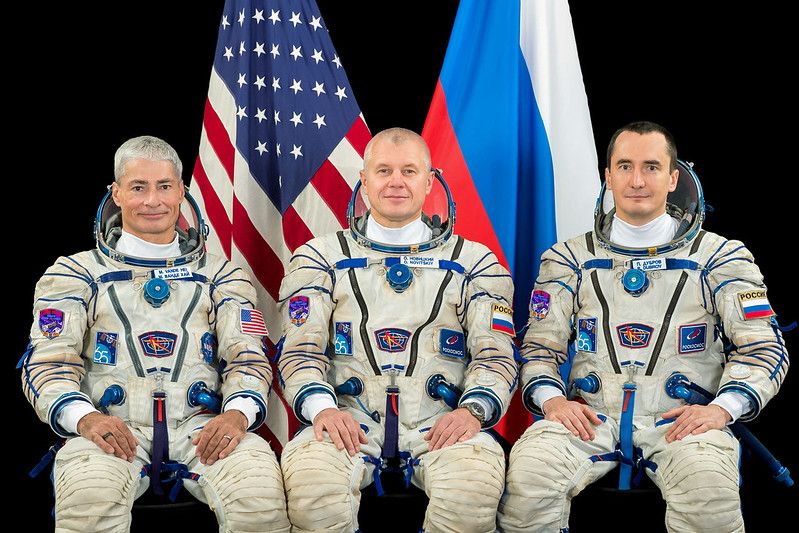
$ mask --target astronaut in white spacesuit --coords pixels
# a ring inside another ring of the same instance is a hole
[[[396,128],[377,133],[366,148],[360,185],[372,209],[360,216],[357,207],[362,201],[357,187],[350,205],[350,229],[312,240],[295,251],[280,290],[284,337],[278,363],[280,381],[288,401],[301,421],[310,425],[297,434],[285,448],[281,461],[293,531],[356,531],[361,489],[379,480],[383,469],[399,468],[409,482],[425,490],[429,498],[424,531],[486,532],[495,530],[496,508],[504,486],[504,452],[492,436],[479,430],[493,426],[505,412],[516,383],[517,369],[513,356],[512,279],[486,246],[453,235],[454,205],[450,197],[447,213],[428,217],[421,209],[433,187],[450,192],[430,167],[430,154],[422,137],[408,130]],[[453,411],[434,390],[441,381],[464,391]]]
[[[619,464],[619,488],[629,488],[631,474],[645,472],[660,489],[666,504],[665,524],[669,531],[744,531],[739,492],[739,444],[726,425],[754,418],[778,391],[788,369],[788,355],[767,297],[762,275],[745,245],[701,229],[705,209],[700,184],[691,167],[678,161],[672,136],[658,124],[640,121],[621,128],[612,138],[608,150],[605,186],[598,201],[594,231],[556,245],[542,255],[540,272],[531,298],[529,326],[521,349],[524,405],[546,417],[532,424],[511,451],[506,491],[498,512],[502,531],[566,531],[572,497]],[[677,384],[713,399],[708,405],[687,405],[674,391]],[[574,340],[576,352],[567,385],[560,379],[557,366],[565,361],[570,340]]]
[[[261,343],[266,332],[263,318],[255,308],[256,292],[243,269],[204,251],[205,227],[196,204],[184,190],[181,163],[175,150],[162,140],[148,136],[129,139],[115,153],[115,180],[100,206],[95,224],[96,249],[57,259],[36,285],[30,345],[21,363],[23,389],[40,419],[49,424],[56,434],[67,439],[56,455],[54,470],[56,531],[126,531],[130,529],[132,503],[150,486],[160,494],[162,480],[172,478],[215,511],[220,531],[289,531],[282,480],[274,453],[263,439],[249,432],[263,423],[266,415],[266,400],[271,382],[271,370]],[[221,400],[221,414],[215,415],[205,408]]]

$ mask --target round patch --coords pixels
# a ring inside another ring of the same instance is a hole
[[[751,371],[748,366],[740,364],[736,364],[731,368],[730,373],[730,377],[737,379],[743,379],[747,378],[751,375]]]
[[[241,378],[241,382],[246,385],[252,386],[257,385],[261,382],[260,381],[257,377],[250,375],[246,375]]]
[[[475,381],[480,385],[489,387],[495,385],[497,381],[496,377],[490,374],[483,373],[479,375]]]

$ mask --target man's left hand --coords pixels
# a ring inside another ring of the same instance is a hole
[[[477,418],[464,408],[459,408],[440,417],[425,436],[424,439],[429,441],[429,450],[432,451],[446,447],[458,442],[462,442],[471,438],[479,432],[481,428],[481,424]]]
[[[240,410],[232,409],[212,418],[204,427],[199,434],[194,437],[192,444],[196,445],[196,456],[200,457],[202,464],[211,465],[219,459],[224,459],[233,451],[246,433],[248,425],[247,417]]]
[[[672,442],[676,440],[680,440],[689,435],[698,435],[712,429],[723,429],[732,419],[731,415],[724,409],[717,405],[711,404],[706,406],[700,405],[686,405],[675,408],[663,413],[662,418],[676,418],[667,432],[665,437],[667,442]]]

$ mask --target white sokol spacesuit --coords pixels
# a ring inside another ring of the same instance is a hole
[[[666,525],[669,531],[743,531],[739,494],[739,444],[728,429],[709,431],[667,443],[664,437],[672,420],[662,420],[661,413],[684,404],[666,389],[679,383],[705,394],[743,420],[753,419],[778,390],[788,369],[787,353],[767,298],[763,278],[749,251],[740,243],[700,229],[705,210],[698,180],[690,168],[681,162],[677,191],[669,194],[667,212],[674,220],[671,242],[654,248],[624,248],[608,238],[613,217],[604,190],[598,204],[594,231],[558,244],[543,254],[539,275],[531,298],[529,327],[521,350],[524,405],[536,412],[535,393],[552,386],[587,403],[602,419],[594,440],[582,441],[558,422],[536,420],[515,445],[510,456],[506,491],[499,508],[499,524],[503,531],[560,531],[568,526],[571,499],[587,486],[620,464],[620,488],[626,487],[633,468],[644,470],[660,489],[666,502]],[[558,371],[572,339],[576,349],[568,385],[563,384]]]
[[[517,367],[513,357],[511,304],[513,285],[509,275],[486,246],[451,235],[455,209],[450,200],[450,217],[442,226],[423,218],[430,241],[401,247],[373,241],[376,223],[367,216],[354,217],[351,203],[350,230],[314,239],[296,250],[280,289],[284,337],[278,367],[286,398],[302,422],[311,423],[303,404],[308,398],[329,395],[363,427],[368,441],[354,457],[337,449],[328,438],[318,443],[310,426],[302,430],[286,446],[281,459],[288,502],[288,512],[295,531],[355,531],[361,490],[379,478],[380,470],[394,462],[405,473],[406,481],[424,489],[430,499],[424,523],[425,531],[494,532],[496,508],[504,486],[505,457],[499,444],[486,432],[478,432],[472,439],[430,452],[424,436],[438,418],[453,409],[432,392],[439,379],[464,391],[459,403],[480,402],[489,414],[482,427],[495,425],[506,409],[516,385]]]
[[[210,465],[201,464],[191,440],[213,416],[202,404],[197,392],[221,393],[222,409],[245,398],[257,409],[250,431],[263,423],[272,374],[258,330],[265,327],[254,309],[256,293],[245,272],[222,258],[204,252],[203,222],[191,196],[186,195],[184,214],[176,227],[181,255],[168,259],[147,259],[124,254],[115,249],[120,234],[119,211],[107,194],[100,206],[96,226],[97,249],[59,258],[36,285],[31,344],[21,363],[23,389],[39,417],[67,442],[56,454],[54,472],[56,531],[127,531],[130,527],[130,509],[157,471],[174,470],[189,491],[215,511],[220,531],[289,531],[282,480],[274,453],[263,439],[248,432],[229,456]],[[124,420],[139,443],[132,463],[103,452],[96,444],[73,433],[60,424],[66,407],[86,413],[97,407]],[[170,464],[163,466],[153,457],[160,452]]]

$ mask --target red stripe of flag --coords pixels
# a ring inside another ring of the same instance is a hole
[[[305,223],[297,213],[293,206],[289,206],[283,216],[282,221],[283,234],[287,247],[292,253],[300,246],[311,240],[314,236]]]
[[[350,129],[345,135],[346,138],[361,157],[363,157],[366,146],[371,138],[371,134],[361,116],[357,116]]]
[[[262,286],[267,290],[274,300],[278,300],[279,289],[284,273],[282,262],[252,223],[246,211],[235,195],[233,201],[233,218],[235,223],[233,227],[233,239]]]
[[[312,179],[311,183],[316,189],[322,199],[334,214],[342,228],[347,227],[348,223],[346,217],[347,208],[352,191],[348,184],[330,161],[326,159],[321,166]]]
[[[455,231],[468,239],[481,242],[493,251],[502,265],[508,269],[508,264],[490,220],[477,191],[462,153],[449,117],[445,96],[439,79],[422,134],[429,146],[434,167],[445,169],[444,177],[451,191],[458,208]],[[426,203],[424,212],[443,212],[438,210],[430,210]],[[427,199],[433,200],[432,193]]]
[[[749,312],[745,312],[745,316],[747,319],[752,318],[758,318],[771,316],[775,314],[771,308],[770,309]]]
[[[234,171],[235,149],[227,132],[221,120],[207,98],[203,121],[207,137],[220,163],[225,170],[231,183],[234,181]]]
[[[205,215],[213,227],[215,232],[219,239],[227,258],[231,258],[231,239],[232,233],[231,222],[213,186],[210,182],[198,155],[193,174],[193,179],[199,188],[203,197],[205,210]]]

